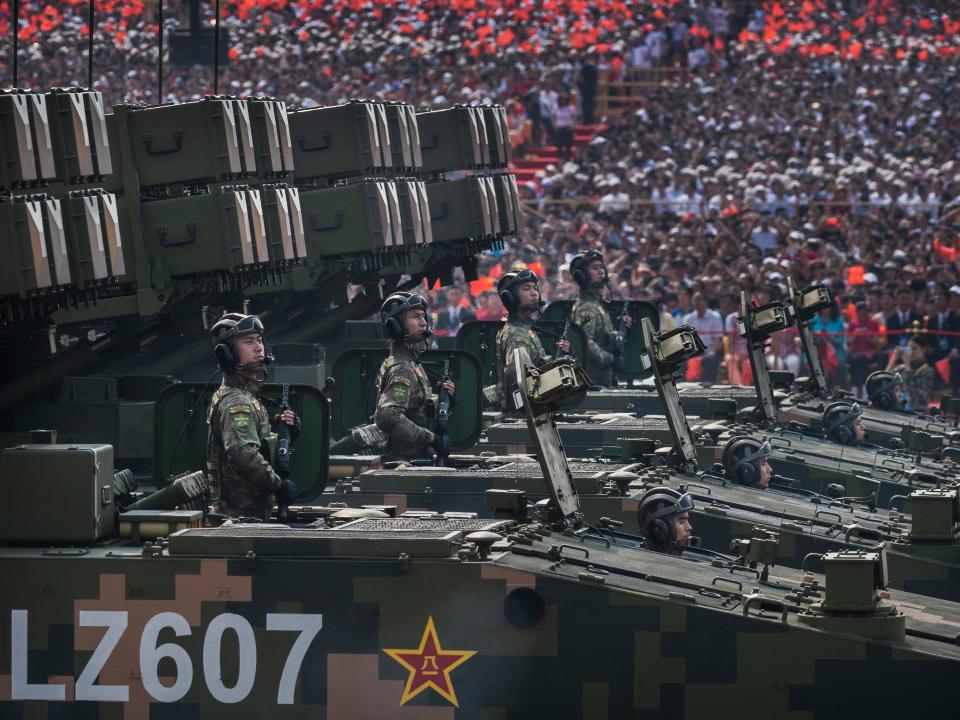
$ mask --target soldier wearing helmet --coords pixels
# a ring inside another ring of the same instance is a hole
[[[644,546],[654,550],[679,556],[691,544],[692,530],[689,514],[694,508],[694,502],[690,494],[682,494],[670,488],[660,486],[646,491],[640,498],[637,512],[640,532],[644,539]]]
[[[724,447],[722,455],[722,463],[725,477],[735,483],[765,490],[769,485],[773,470],[768,462],[773,453],[772,446],[768,440],[761,441],[749,436],[737,436],[730,439]]]
[[[838,401],[828,404],[823,413],[822,420],[824,432],[830,440],[843,445],[855,445],[864,440],[867,435],[862,420],[862,408],[858,402],[851,403]]]
[[[220,318],[209,332],[210,344],[223,375],[222,384],[213,395],[208,413],[208,439],[207,464],[210,486],[211,506],[213,510],[235,517],[255,517],[267,520],[275,497],[285,503],[294,501],[298,490],[290,478],[282,480],[273,469],[272,462],[277,446],[277,435],[271,432],[270,418],[258,396],[266,367],[270,359],[266,354],[263,339],[264,328],[258,316],[229,313]],[[300,419],[288,409],[275,419],[291,426],[291,440],[295,440],[300,431]]]
[[[417,359],[426,348],[426,340],[432,335],[426,300],[422,297],[410,292],[395,292],[386,299],[381,308],[381,317],[385,331],[391,342],[390,354],[380,367],[376,380],[379,393],[374,423],[387,437],[386,454],[404,459],[429,456],[431,447],[445,455],[450,453],[449,438],[445,435],[439,440],[432,430],[429,409],[434,397],[426,371]],[[453,381],[446,381],[444,385],[452,398],[456,392]],[[438,442],[444,443],[446,447],[436,448]]]
[[[518,386],[513,372],[514,362],[513,353],[519,348],[525,349],[534,365],[542,365],[548,358],[541,342],[532,325],[539,316],[541,305],[537,274],[525,268],[503,274],[497,284],[497,292],[508,314],[503,326],[498,332],[496,340],[497,374],[496,395],[502,412],[512,412],[516,409],[513,402],[513,392]],[[563,352],[569,352],[570,346],[568,340],[560,340],[556,346]]]
[[[616,334],[610,317],[602,305],[602,295],[604,288],[608,286],[608,276],[601,253],[595,250],[578,253],[570,263],[570,272],[579,288],[579,297],[572,310],[571,320],[583,329],[587,342],[586,358],[584,365],[586,371],[594,383],[608,387],[613,384],[613,373],[616,362],[623,360],[615,355],[616,344],[615,339]],[[624,315],[623,322],[626,327],[632,326],[632,318]]]
[[[903,383],[903,379],[900,373],[896,373],[884,371],[875,371],[868,376],[866,382],[866,392],[872,406],[882,410],[900,410],[900,394]]]

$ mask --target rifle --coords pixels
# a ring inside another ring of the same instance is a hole
[[[559,341],[569,341],[569,333],[571,321],[571,315],[568,315],[564,323],[563,329],[559,337]],[[568,356],[572,355],[572,352],[564,352],[562,351],[557,353],[558,356],[562,355],[566,355]]]
[[[445,359],[443,365],[440,386],[438,392],[438,404],[435,422],[435,428],[437,455],[435,463],[436,467],[444,467],[446,456],[442,449],[444,444],[441,439],[446,438],[449,419],[450,406],[451,402],[449,393],[443,384],[451,379],[450,368],[450,359]]]
[[[290,426],[281,419],[278,424],[278,447],[274,467],[277,474],[281,479],[285,479],[289,476],[292,451],[290,447],[291,437]],[[289,408],[289,385],[283,384],[279,412],[280,416]],[[286,523],[288,514],[288,508],[286,503],[278,501],[278,520]]]
[[[628,297],[624,302],[615,339],[615,369],[617,374],[622,373],[625,367],[626,359],[626,352],[625,352],[628,329],[624,322],[623,317],[629,315],[631,299]]]

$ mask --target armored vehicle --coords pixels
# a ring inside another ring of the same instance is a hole
[[[105,110],[100,93],[71,89],[45,93],[13,91],[0,98],[0,225],[10,240],[11,261],[0,270],[0,390],[0,439],[4,445],[23,442],[34,428],[55,428],[63,442],[113,445],[119,462],[145,481],[151,474],[153,404],[162,388],[178,380],[206,380],[212,371],[206,331],[225,310],[259,314],[267,323],[271,341],[300,346],[341,333],[347,321],[372,315],[390,290],[450,282],[457,266],[468,281],[476,278],[477,252],[498,247],[524,224],[514,176],[504,170],[510,151],[502,131],[503,108],[455,108],[418,114],[410,105],[356,100],[340,106],[291,111],[275,99],[209,96],[199,101],[149,107],[127,103]]]
[[[835,418],[854,402],[846,396],[835,393],[829,388],[809,322],[819,310],[834,302],[826,287],[816,286],[799,290],[790,280],[790,302],[773,301],[762,307],[752,307],[745,292],[741,292],[741,311],[740,330],[747,343],[751,367],[758,397],[757,416],[762,423],[772,426],[784,426],[824,435],[832,441],[842,443],[849,442]],[[958,457],[952,446],[960,441],[960,434],[953,425],[944,419],[871,407],[862,408],[861,420],[868,439],[871,443],[897,449],[920,443],[924,453]],[[774,398],[764,347],[769,337],[796,325],[802,348],[812,375],[800,391],[789,394],[783,398]]]
[[[766,537],[736,559],[691,548],[679,556],[652,551],[636,535],[587,526],[549,415],[566,394],[582,390],[575,364],[563,359],[530,375],[520,391],[549,497],[532,519],[370,517],[346,521],[175,529],[196,518],[119,517],[137,528],[139,542],[110,539],[72,544],[29,542],[0,549],[0,567],[17,581],[0,589],[0,609],[8,626],[0,650],[9,670],[0,706],[14,713],[113,715],[115,702],[128,713],[159,714],[169,704],[204,717],[235,717],[237,710],[280,717],[314,716],[364,718],[435,714],[476,717],[492,711],[505,718],[565,716],[574,708],[585,717],[628,716],[641,712],[711,718],[721,702],[726,711],[784,716],[799,712],[815,718],[847,717],[853,712],[906,713],[917,706],[912,693],[875,693],[878,683],[922,693],[925,712],[948,713],[960,699],[953,679],[960,665],[958,604],[885,588],[884,552],[829,552],[811,560],[824,574],[772,566]]]
[[[886,540],[897,559],[890,574],[891,586],[960,600],[960,548],[957,538],[957,487],[924,490],[891,480],[888,486],[863,474],[861,496],[846,496],[837,476],[817,491],[802,488],[803,483],[779,475],[769,488],[743,485],[743,472],[731,467],[730,451],[725,449],[721,463],[700,470],[697,449],[679,403],[674,374],[679,364],[700,350],[696,335],[687,327],[661,337],[643,322],[650,350],[646,362],[651,366],[666,409],[672,441],[659,452],[646,453],[643,462],[628,464],[597,460],[568,462],[571,481],[579,497],[585,519],[600,527],[620,527],[638,533],[638,498],[655,486],[669,486],[698,500],[691,514],[706,547],[715,550],[739,546],[755,529],[780,535],[776,563],[801,568],[809,553],[873,547]],[[425,516],[455,510],[515,518],[522,515],[526,506],[543,498],[543,475],[528,455],[474,457],[462,455],[451,458],[449,468],[403,465],[389,469],[370,469],[328,484],[326,497],[336,503],[391,509]],[[877,500],[881,489],[894,510],[877,511]],[[914,524],[909,514],[914,499],[923,504]],[[754,458],[750,470],[755,476],[760,461]],[[782,445],[777,447],[771,458],[783,453]]]

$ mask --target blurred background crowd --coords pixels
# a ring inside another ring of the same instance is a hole
[[[614,296],[647,301],[659,308],[662,327],[685,322],[696,325],[710,348],[690,378],[742,382],[749,372],[735,325],[742,289],[761,304],[784,296],[787,278],[830,285],[838,303],[817,321],[824,364],[833,381],[859,394],[869,371],[891,367],[915,378],[914,407],[960,384],[960,97],[956,84],[960,52],[960,11],[951,0],[821,0],[745,2],[734,0],[305,0],[222,1],[224,58],[218,79],[220,93],[273,95],[298,106],[329,105],[355,97],[402,100],[424,107],[493,102],[507,106],[528,220],[520,236],[481,260],[479,280],[423,291],[430,296],[439,333],[452,333],[469,319],[498,319],[503,311],[494,292],[496,277],[520,262],[539,272],[544,300],[575,297],[567,264],[579,249],[604,251]],[[164,76],[157,80],[157,2],[100,0],[95,3],[93,80],[110,102],[186,101],[214,91],[211,65],[175,65],[166,57]],[[86,84],[87,0],[21,2],[18,29],[20,86]],[[796,339],[784,333],[769,350],[773,367],[804,372]],[[10,80],[11,2],[0,2],[1,74]],[[190,2],[163,4],[163,29],[172,34],[189,24]],[[201,23],[212,22],[212,2],[192,6]]]

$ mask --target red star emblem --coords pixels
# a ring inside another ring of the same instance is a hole
[[[450,676],[451,671],[473,656],[478,651],[445,650],[441,647],[432,617],[428,618],[418,649],[384,649],[385,653],[410,671],[400,702],[401,706],[426,689],[430,687],[455,706],[459,707],[455,691]]]

